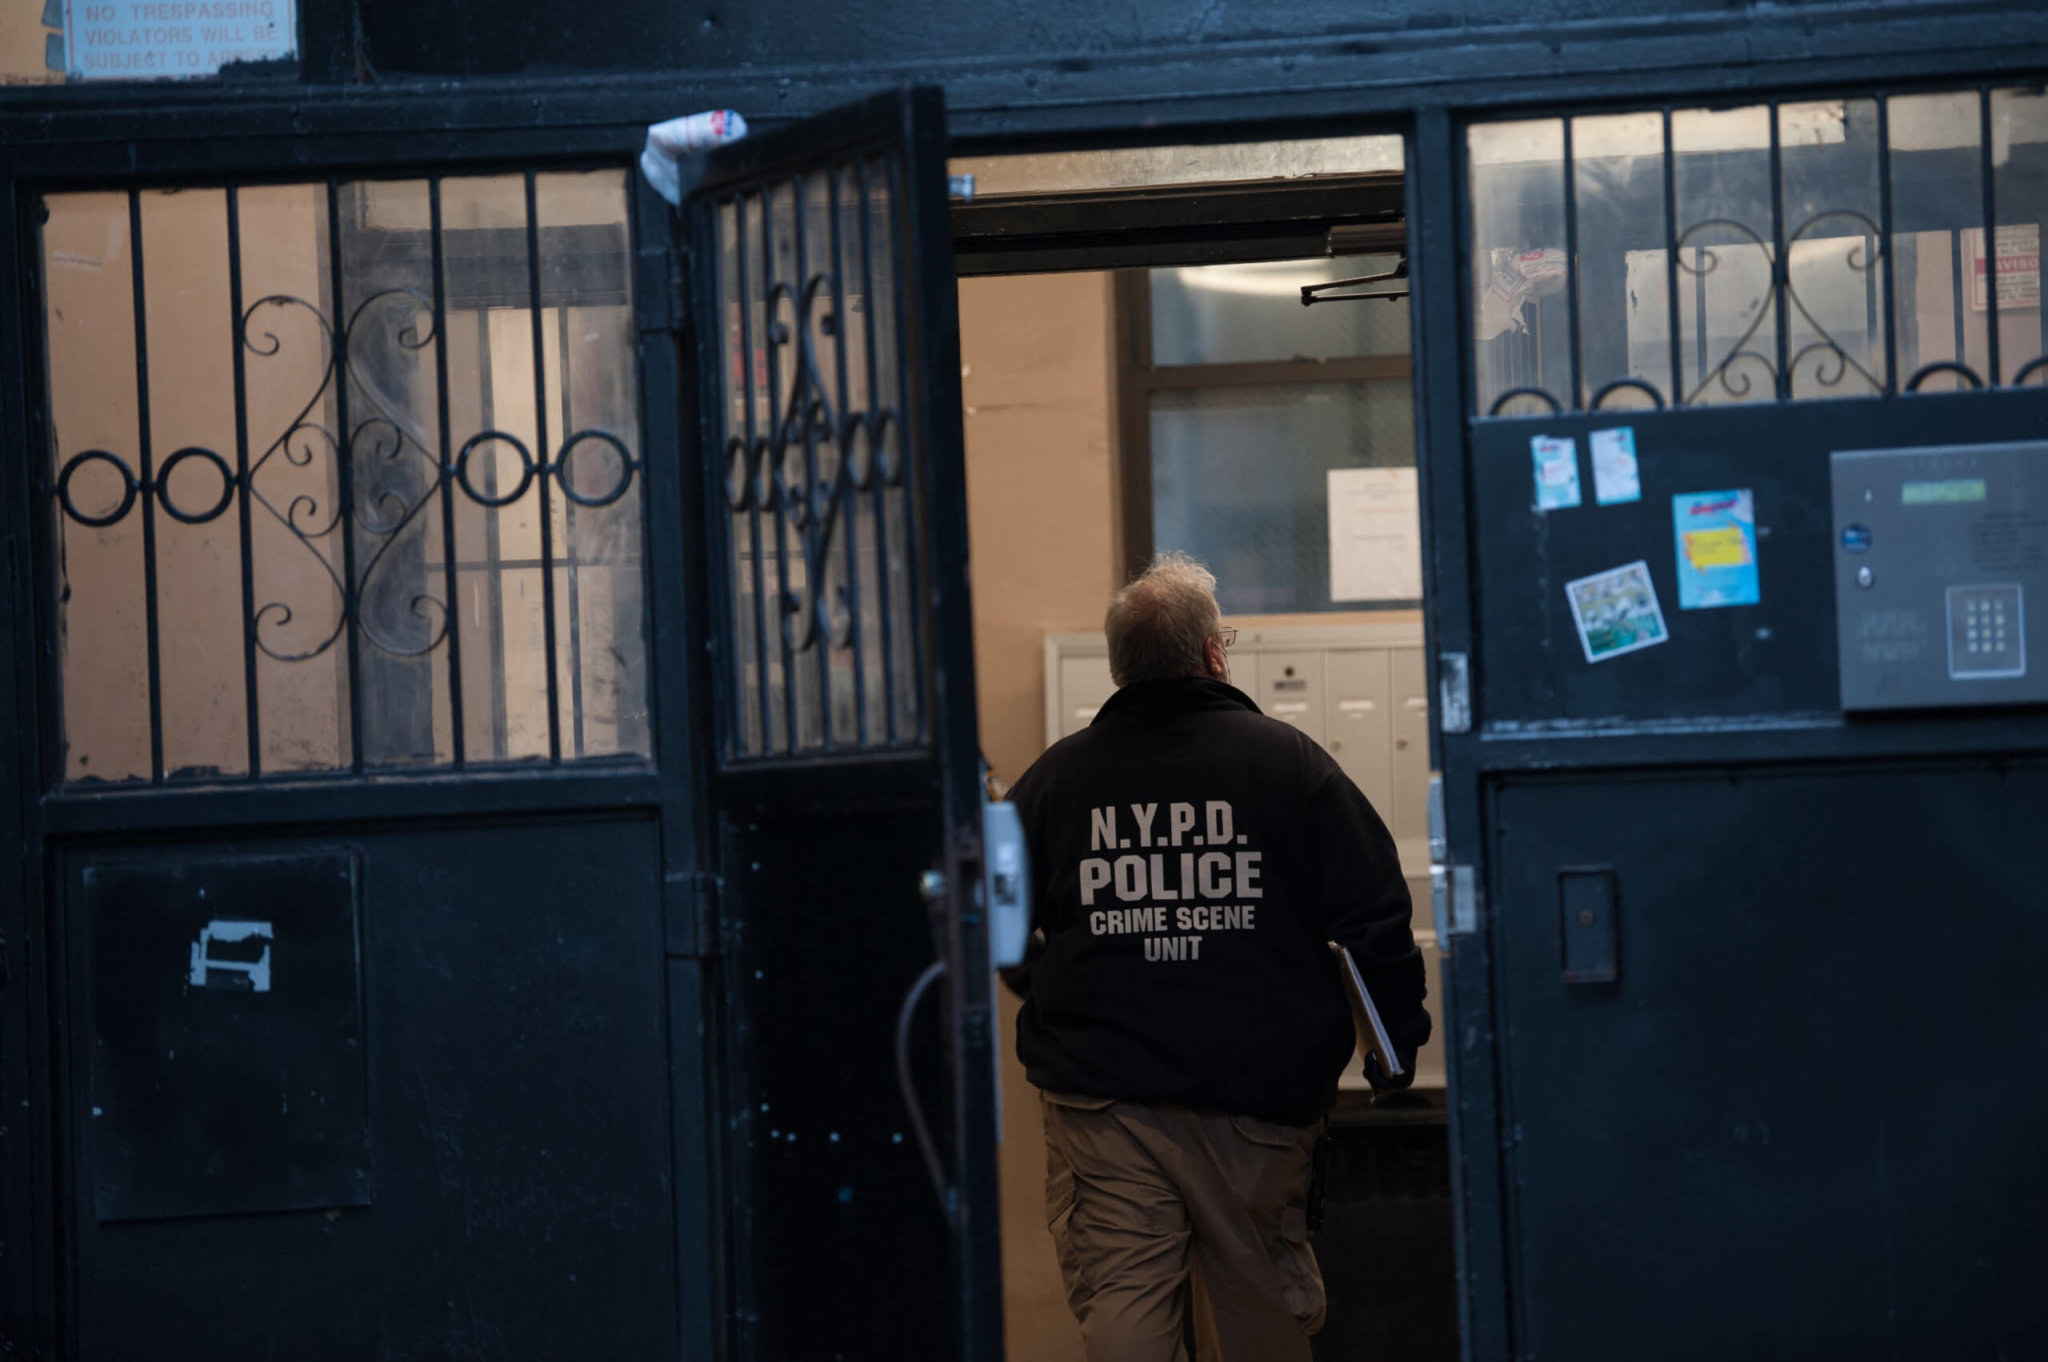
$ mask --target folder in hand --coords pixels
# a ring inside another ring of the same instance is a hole
[[[1345,992],[1348,998],[1360,1051],[1376,1058],[1381,1073],[1390,1078],[1402,1077],[1405,1072],[1355,960],[1347,948],[1334,941],[1327,943],[1338,959]]]

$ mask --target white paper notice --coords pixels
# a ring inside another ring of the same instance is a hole
[[[65,0],[65,48],[68,73],[87,79],[155,79],[212,76],[229,64],[294,58],[296,0]]]
[[[1331,601],[1419,600],[1422,596],[1419,506],[1415,468],[1352,468],[1327,471]]]
[[[1635,451],[1632,426],[1593,431],[1589,439],[1593,468],[1597,504],[1608,505],[1639,501],[1641,495],[1638,460]]]

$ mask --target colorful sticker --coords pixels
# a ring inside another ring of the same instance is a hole
[[[1589,442],[1597,504],[1605,506],[1639,501],[1642,494],[1632,426],[1592,431]]]
[[[1669,636],[1646,562],[1640,561],[1569,582],[1565,588],[1587,661],[1593,663],[1666,642]]]
[[[1757,604],[1760,600],[1756,529],[1752,493],[1748,488],[1716,492],[1681,494],[1673,497],[1673,517],[1681,610]]]
[[[1535,488],[1535,509],[1542,511],[1577,507],[1582,504],[1575,441],[1572,437],[1533,436],[1531,440]]]

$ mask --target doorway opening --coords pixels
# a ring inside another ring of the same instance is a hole
[[[998,781],[1013,780],[1054,740],[1085,725],[1112,689],[1100,628],[1107,595],[1159,552],[1187,551],[1215,571],[1226,624],[1237,626],[1236,681],[1271,715],[1297,725],[1326,747],[1371,800],[1397,838],[1438,1027],[1409,1092],[1373,1100],[1356,1060],[1340,1084],[1324,1225],[1315,1242],[1330,1302],[1316,1357],[1455,1357],[1457,1346],[1440,969],[1430,917],[1426,812],[1430,767],[1402,137],[1387,135],[955,158],[952,164],[981,746]],[[1035,1095],[1013,1053],[1018,1000],[1002,993],[1002,1229],[1007,1355],[1016,1362],[1073,1358],[1081,1347],[1042,1210],[1045,1160]]]

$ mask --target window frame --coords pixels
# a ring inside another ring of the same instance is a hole
[[[1137,576],[1150,563],[1156,550],[1152,488],[1151,398],[1158,392],[1222,392],[1234,388],[1401,380],[1412,387],[1414,375],[1413,347],[1401,353],[1314,360],[1284,360],[1161,366],[1153,361],[1150,267],[1116,270],[1113,289],[1117,450],[1112,472],[1116,561],[1125,580]],[[1414,610],[1422,603],[1410,598],[1347,603],[1324,613]],[[1405,219],[1388,224],[1388,235],[1404,234],[1398,249],[1405,254]]]

